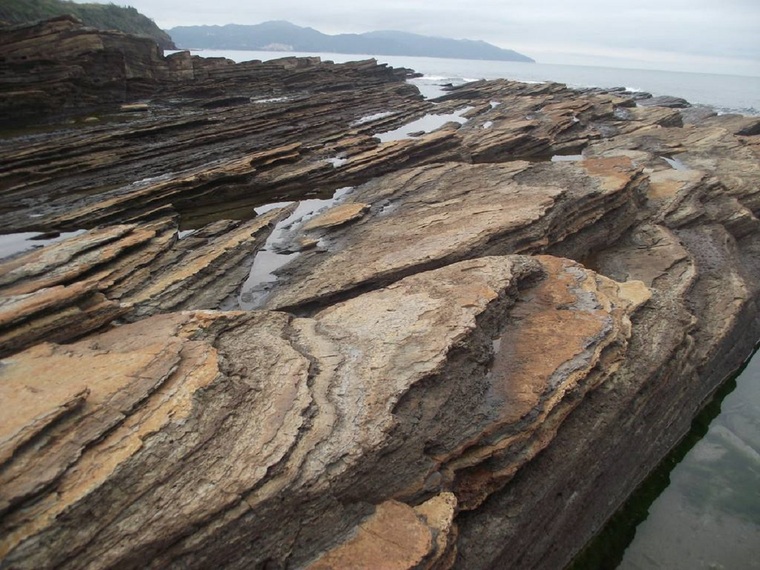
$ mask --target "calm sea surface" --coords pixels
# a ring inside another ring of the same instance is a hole
[[[647,519],[637,527],[635,537],[625,552],[619,570],[747,570],[760,569],[760,351],[736,379],[736,388],[723,399],[719,413],[711,423],[706,435],[694,445],[684,458],[670,473],[670,484],[650,507]]]
[[[760,77],[610,68],[600,67],[472,60],[464,60],[418,57],[383,56],[313,53],[203,50],[192,53],[209,57],[226,57],[238,62],[256,59],[267,60],[283,57],[316,55],[337,63],[374,57],[381,63],[387,63],[395,67],[407,67],[425,75],[422,83],[459,83],[469,80],[506,78],[523,81],[554,81],[564,83],[572,87],[624,87],[634,90],[646,91],[656,95],[669,95],[681,97],[693,103],[712,106],[721,112],[738,112],[744,114],[760,115]]]
[[[623,570],[707,570],[760,569],[760,353],[757,353],[736,381],[736,388],[723,400],[720,413],[712,420],[708,432],[686,455],[670,474],[670,484],[650,506],[648,518],[637,527],[635,537],[625,553],[619,568]],[[378,61],[399,67],[409,67],[425,75],[414,81],[427,96],[440,94],[440,85],[448,83],[458,84],[468,80],[504,78],[526,81],[558,81],[573,87],[624,87],[654,94],[683,97],[692,103],[712,106],[719,111],[760,115],[760,77],[669,72],[592,67],[426,58],[377,56]],[[222,56],[238,61],[257,59],[265,60],[294,55],[316,55],[336,63],[371,57],[339,54],[307,54],[208,50],[193,53],[205,56]]]

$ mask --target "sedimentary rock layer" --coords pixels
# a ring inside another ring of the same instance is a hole
[[[57,125],[2,132],[0,219],[4,232],[43,232],[41,240],[74,229],[77,235],[11,255],[0,266],[0,568],[563,568],[685,432],[698,408],[760,338],[757,304],[760,279],[760,122],[750,118],[652,104],[644,107],[622,90],[577,92],[560,85],[486,81],[451,88],[437,100],[425,100],[407,79],[412,74],[368,61],[337,65],[312,58],[244,63],[141,52],[128,36],[95,33],[62,19],[4,37],[4,101],[34,107],[33,90],[50,98],[44,120]],[[122,78],[129,87],[125,98],[91,80],[98,77]],[[412,121],[426,115],[457,119],[419,133]],[[71,54],[85,53],[86,87],[73,75]],[[49,54],[51,74],[27,81]],[[86,105],[61,103],[81,86]]]
[[[184,239],[178,239],[176,223],[172,218],[150,223],[111,226],[80,235],[0,264],[0,354],[6,355],[41,340],[58,341],[71,340],[108,324],[118,317],[132,320],[156,313],[175,310],[213,308],[235,293],[247,275],[254,257],[276,222],[288,214],[288,209],[276,210],[248,222],[231,221],[214,223]]]
[[[359,220],[335,228],[305,224],[303,232],[325,244],[322,248],[306,251],[283,272],[281,280],[266,302],[268,308],[278,308],[329,302],[331,298],[374,283],[393,281],[404,275],[453,262],[465,257],[541,251],[593,225],[606,213],[634,205],[639,199],[643,181],[640,168],[625,156],[562,164],[514,162],[506,164],[470,165],[459,163],[444,163],[403,170],[368,183],[349,195],[344,206],[370,204],[369,212]],[[628,219],[621,219],[618,231],[622,233],[634,221],[635,209],[630,207]],[[583,246],[586,250],[595,249],[597,244],[589,238]]]
[[[10,565],[28,567],[63,563],[74,566],[123,564],[150,553],[167,562],[192,555],[196,563],[257,564],[276,553],[302,563],[314,554],[292,541],[307,510],[329,497],[345,512],[344,525],[359,515],[373,511],[392,527],[404,512],[418,521],[413,505],[453,488],[448,500],[470,509],[545,446],[551,433],[587,391],[602,383],[624,356],[630,329],[629,313],[647,296],[643,284],[631,290],[564,260],[507,256],[479,258],[411,276],[389,287],[334,306],[303,320],[275,312],[193,312],[156,316],[63,346],[43,344],[8,358],[3,367],[3,400],[13,411],[3,428],[3,551]],[[221,521],[227,541],[242,541],[253,531],[267,535],[273,521],[264,513],[284,500],[290,512],[282,527],[245,557],[217,539]],[[338,538],[328,525],[307,531],[326,546]],[[84,528],[76,513],[104,509]],[[417,540],[427,545],[424,555],[437,550],[428,533]],[[573,331],[573,338],[553,334],[559,326]],[[395,503],[397,513],[379,515]],[[38,549],[41,540],[53,549]]]

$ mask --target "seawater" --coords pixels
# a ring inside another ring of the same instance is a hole
[[[624,553],[619,570],[639,570],[760,569],[760,353],[756,353],[736,380],[736,386],[720,403],[720,412],[710,423],[706,433],[687,453],[669,474],[669,485],[650,506],[647,518],[636,528],[635,537]]]
[[[756,353],[748,365],[728,388],[735,388],[720,402],[714,402],[711,406],[722,406],[719,415],[708,417],[709,427],[697,435],[693,432],[690,437],[698,442],[687,452],[679,453],[680,463],[671,471],[664,471],[670,481],[657,498],[647,496],[648,517],[636,527],[634,539],[623,552],[624,544],[613,557],[621,570],[704,570],[760,569],[760,353]],[[208,57],[226,57],[235,61],[268,60],[291,56],[315,56],[338,63],[375,57],[380,63],[410,68],[424,75],[412,81],[426,97],[434,97],[443,93],[442,86],[481,79],[507,79],[532,82],[556,81],[574,87],[624,87],[630,90],[682,97],[693,104],[711,106],[719,112],[760,115],[760,77],[547,64],[411,57],[361,56],[345,54],[203,50],[192,53]],[[614,568],[609,559],[603,564],[583,568]]]
[[[668,95],[681,97],[694,104],[710,106],[723,113],[733,112],[752,115],[760,115],[760,77],[730,75],[569,65],[414,57],[317,53],[222,50],[200,50],[191,53],[207,57],[225,57],[238,62],[253,60],[263,61],[292,56],[319,56],[324,61],[344,62],[370,58],[397,67],[407,67],[423,74],[421,85],[457,84],[480,79],[493,79],[504,78],[521,81],[536,82],[555,81],[575,88],[596,87],[608,88],[623,87],[633,91],[644,91],[657,95]]]

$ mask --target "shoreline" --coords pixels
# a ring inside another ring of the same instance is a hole
[[[449,60],[437,58],[368,55],[246,51],[236,50],[189,50],[197,55],[208,54],[219,56],[226,54],[236,61],[244,61],[252,58],[266,60],[294,56],[300,57],[317,56],[338,62],[350,61],[356,58],[373,58],[381,63],[385,62],[395,66],[411,67],[427,76],[431,75],[451,81],[468,78],[472,80],[505,78],[519,81],[562,82],[573,88],[594,88],[609,89],[622,86],[632,85],[636,90],[650,92],[657,96],[675,96],[683,98],[695,105],[709,106],[722,114],[760,115],[760,100],[756,95],[753,99],[750,94],[760,92],[760,77],[745,75],[719,74],[708,74],[693,72],[672,72],[659,70],[614,68],[612,67],[513,62],[488,62],[481,60]],[[717,90],[715,85],[721,85],[720,90],[730,89],[735,93],[731,97],[738,100],[733,102],[719,100],[701,101],[705,96],[712,97]],[[689,79],[700,79],[698,91],[688,90]],[[452,68],[460,72],[454,76],[450,72]],[[647,79],[655,83],[647,86]],[[740,95],[743,90],[747,95]]]
[[[399,568],[564,567],[688,430],[693,418],[760,337],[760,123],[754,117],[693,114],[674,98],[653,98],[646,107],[620,90],[573,90],[562,84],[488,80],[454,86],[432,101],[414,86],[415,71],[370,60],[341,64],[310,58],[241,63],[176,54],[165,58],[139,38],[90,30],[63,18],[26,31],[2,47],[18,76],[0,92],[17,119],[85,117],[70,128],[4,139],[0,223],[5,230],[77,233],[0,262],[0,388],[13,413],[0,426],[0,560],[19,569],[64,566],[371,567],[389,561]]]

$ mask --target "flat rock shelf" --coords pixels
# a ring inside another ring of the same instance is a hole
[[[521,568],[561,568],[567,565],[686,432],[707,399],[746,358],[760,336],[757,305],[760,283],[760,118],[699,113],[654,103],[644,107],[623,91],[573,90],[557,83],[525,84],[504,80],[471,82],[428,100],[408,80],[415,72],[366,61],[336,64],[311,58],[240,63],[179,53],[165,57],[147,40],[86,28],[68,17],[0,33],[0,224],[6,256],[0,266],[0,568]]]

